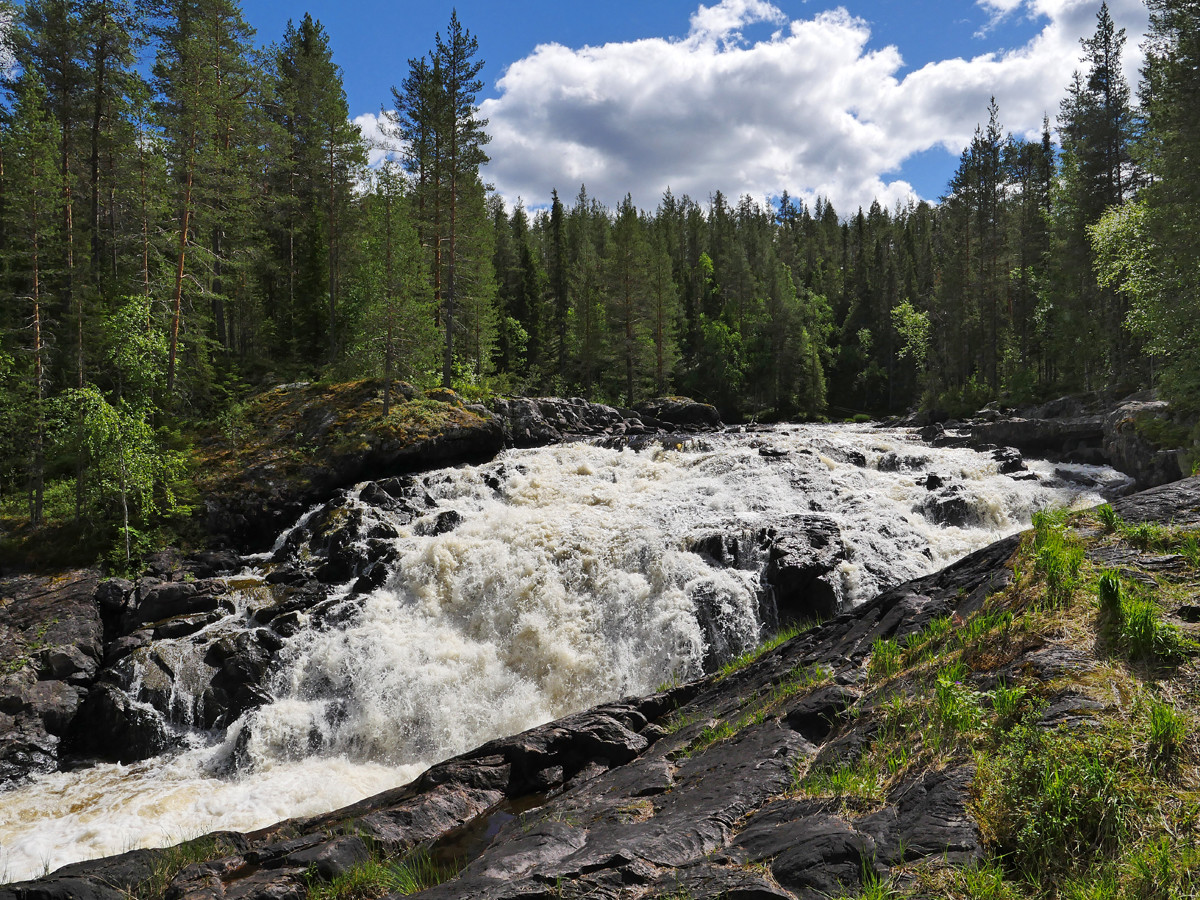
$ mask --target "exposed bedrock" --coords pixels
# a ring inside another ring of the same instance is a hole
[[[933,423],[920,429],[920,438],[935,446],[1000,446],[999,454],[1015,451],[1035,456],[1086,464],[1107,464],[1129,475],[1140,489],[1170,483],[1181,478],[1196,450],[1189,446],[1188,427],[1178,422],[1168,403],[1155,399],[1153,393],[1142,393],[1117,402],[1103,402],[1097,397],[1064,397],[1033,408],[1003,413],[993,408],[981,410],[966,422]],[[1002,473],[1009,463],[998,454]]]

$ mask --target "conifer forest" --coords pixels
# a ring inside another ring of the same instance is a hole
[[[661,195],[653,207],[603,204],[578,184],[510,206],[485,183],[489,126],[477,110],[486,40],[453,15],[423,58],[410,60],[393,77],[386,162],[368,166],[369,148],[353,123],[326,29],[306,14],[264,47],[233,0],[31,0],[0,6],[5,62],[0,117],[0,503],[36,527],[49,507],[145,522],[173,507],[197,430],[235,420],[239,404],[256,391],[288,382],[373,378],[452,388],[470,400],[498,394],[579,396],[620,406],[677,393],[716,405],[727,421],[878,417],[920,408],[960,416],[995,400],[1015,407],[1071,392],[1159,390],[1181,410],[1200,409],[1200,6],[1196,0],[1150,0],[1151,31],[1138,84],[1121,75],[1125,38],[1101,3],[1061,109],[1049,110],[1040,140],[1011,135],[996,104],[979,111],[980,124],[938,202],[839,210],[825,199]]]

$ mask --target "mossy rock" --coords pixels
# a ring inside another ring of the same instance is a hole
[[[425,398],[458,407],[464,407],[464,402],[454,390],[447,388],[433,388],[425,392]]]

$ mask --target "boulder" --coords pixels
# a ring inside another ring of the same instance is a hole
[[[720,429],[723,425],[718,410],[713,406],[682,397],[670,397],[644,401],[636,404],[635,409],[640,414],[665,423],[675,429],[685,431],[699,431]]]
[[[1131,476],[1140,488],[1154,487],[1179,480],[1183,476],[1181,460],[1184,455],[1184,447],[1160,446],[1150,435],[1166,435],[1182,430],[1171,422],[1169,404],[1159,401],[1127,401],[1114,409],[1105,418],[1103,424],[1104,451],[1112,466]]]
[[[924,499],[915,509],[932,523],[949,527],[964,527],[971,522],[974,514],[972,506],[960,485],[954,485]]]
[[[837,567],[849,557],[837,521],[821,515],[805,515],[796,517],[784,525],[768,532],[769,560],[764,579],[773,590],[780,624],[830,617],[838,611],[839,599],[835,584]]]

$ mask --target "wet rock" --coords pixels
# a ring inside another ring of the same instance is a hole
[[[973,517],[972,507],[961,486],[955,485],[940,491],[934,496],[927,498],[914,509],[934,524],[949,527],[963,527],[970,523]]]
[[[157,710],[136,702],[115,684],[101,683],[92,689],[75,720],[68,740],[72,751],[80,754],[97,756],[117,762],[128,763],[150,758],[179,745],[179,741]]]
[[[1026,471],[1025,463],[1019,450],[1012,447],[1002,447],[995,450],[990,453],[997,464],[999,473],[1009,475]]]
[[[935,491],[941,489],[948,483],[948,479],[941,475],[934,473],[929,473],[924,480],[924,487],[929,491]]]
[[[945,429],[943,425],[939,423],[933,423],[920,429],[918,433],[920,439],[926,443],[933,444],[945,435]]]
[[[820,515],[799,516],[776,529],[769,537],[769,560],[764,579],[774,590],[780,623],[832,616],[837,611],[838,599],[833,583],[834,572],[848,555],[838,524],[834,520]]]
[[[906,454],[902,454],[895,451],[889,451],[881,456],[878,462],[878,471],[885,472],[918,471],[924,468],[928,463],[928,458]]]
[[[760,540],[745,534],[733,534],[726,532],[714,532],[691,539],[688,549],[700,555],[717,567],[724,568],[746,568],[757,567],[758,561]]]
[[[416,534],[424,536],[435,536],[447,533],[458,527],[464,520],[463,516],[455,510],[445,510],[429,520],[418,523],[414,530]]]

